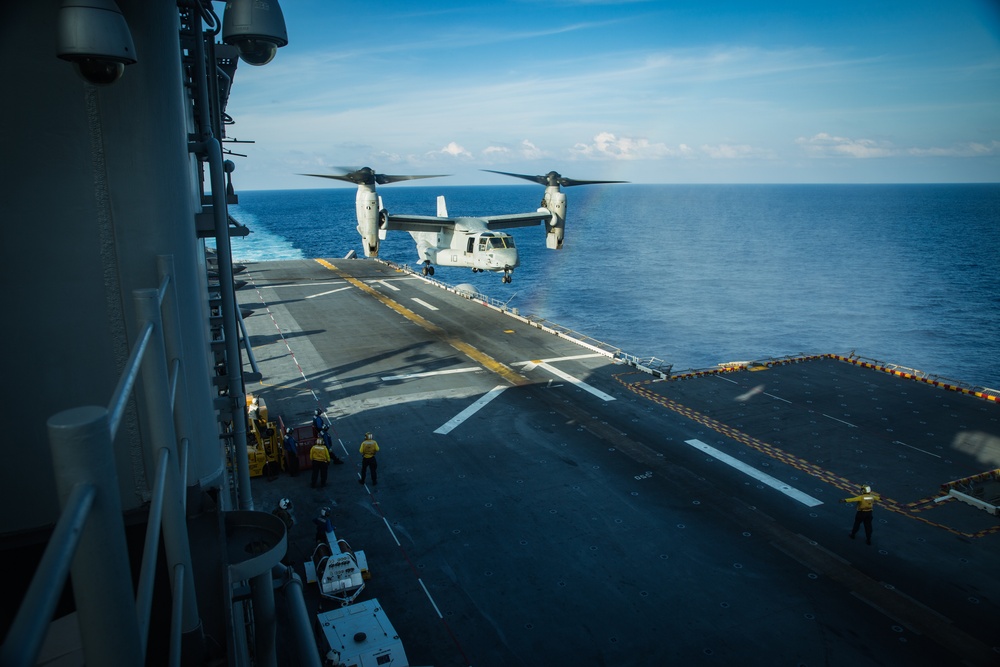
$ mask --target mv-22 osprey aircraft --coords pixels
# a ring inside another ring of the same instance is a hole
[[[503,273],[502,282],[510,284],[512,271],[520,264],[513,237],[499,230],[540,224],[546,224],[546,246],[551,249],[562,249],[566,214],[566,196],[559,188],[591,184],[622,183],[626,181],[584,181],[568,179],[553,171],[543,176],[534,176],[487,170],[491,172],[528,180],[546,186],[541,206],[534,212],[476,217],[449,217],[444,196],[437,197],[437,216],[414,215],[389,213],[383,206],[381,198],[376,191],[376,186],[407,180],[438,177],[442,175],[391,175],[375,173],[371,168],[366,167],[341,174],[303,174],[309,176],[334,179],[356,184],[358,188],[356,199],[357,228],[362,238],[365,257],[378,256],[379,242],[389,230],[407,230],[414,239],[424,275],[434,275],[434,265],[468,267],[475,272],[489,271]]]

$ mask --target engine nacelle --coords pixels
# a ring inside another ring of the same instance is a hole
[[[368,257],[378,256],[379,244],[379,215],[378,198],[374,189],[364,186],[359,186],[356,198],[356,214],[358,223],[357,230],[361,236],[363,245],[364,255]]]
[[[553,187],[548,187],[543,198],[542,206],[552,214],[552,218],[546,223],[546,248],[558,250],[562,248],[566,216],[566,194]]]

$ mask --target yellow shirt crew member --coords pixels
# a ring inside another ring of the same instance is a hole
[[[872,491],[870,486],[866,485],[861,487],[862,494],[844,499],[840,502],[849,503],[857,503],[857,509],[853,526],[849,536],[853,540],[860,527],[863,523],[865,529],[867,545],[871,545],[872,525],[872,513],[875,502],[881,500],[880,495]]]
[[[362,468],[359,483],[365,485],[366,474],[369,468],[371,472],[372,484],[377,486],[377,465],[376,454],[379,450],[378,444],[373,438],[371,432],[367,432],[359,450],[362,455]]]
[[[310,459],[314,462],[324,462],[329,463],[331,459],[329,451],[324,444],[318,442],[310,449]]]
[[[318,480],[321,487],[325,487],[327,482],[328,470],[330,462],[330,452],[321,440],[317,440],[310,450],[310,457],[312,469],[311,482],[311,487],[316,488]]]

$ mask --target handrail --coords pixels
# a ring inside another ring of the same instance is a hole
[[[172,601],[171,627],[177,629],[171,633],[169,645],[169,667],[179,667],[181,663],[181,630],[183,618],[185,567],[182,563],[177,563],[174,568],[174,574],[172,592],[173,596]]]
[[[136,598],[137,616],[143,655],[146,651],[148,642],[148,633],[152,608],[153,589],[155,581],[156,559],[145,558],[146,554],[156,554],[158,550],[162,517],[163,502],[169,450],[160,449],[149,511],[143,552],[144,556],[141,566]]]
[[[141,362],[153,332],[153,326],[152,322],[146,322],[143,327],[126,363],[125,367],[113,394],[109,405],[112,439],[115,437],[140,369]],[[170,276],[166,274],[161,281],[160,286],[157,290],[157,302],[162,304],[166,296],[167,290],[170,285]]]
[[[133,348],[108,406],[112,438],[113,440],[120,424],[139,373],[141,362],[153,333],[153,324],[147,322],[141,331],[136,344]]]
[[[172,282],[167,274],[158,289],[134,290],[139,332],[107,408],[93,406],[68,409],[49,418],[49,437],[63,509],[0,652],[0,666],[34,665],[71,569],[94,575],[72,578],[86,664],[132,664],[146,655],[161,531],[173,579],[172,620],[170,629],[171,665],[180,665],[182,633],[200,625],[194,591],[185,513],[186,470],[179,470],[178,461],[187,466],[188,440],[178,443],[173,423],[178,380],[182,371],[179,358],[167,363],[162,312]],[[113,455],[113,440],[141,375],[145,392],[145,415],[150,425],[147,464],[153,486],[138,586],[134,591],[128,572],[128,551]]]
[[[93,484],[82,483],[75,486],[69,498],[67,509],[60,517],[36,571],[46,575],[33,577],[21,606],[8,632],[6,640],[0,650],[0,665],[35,665],[48,627],[48,621],[52,617],[68,576],[73,555],[96,496],[96,488]],[[42,624],[38,619],[46,619]]]

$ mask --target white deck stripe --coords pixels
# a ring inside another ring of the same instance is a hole
[[[605,355],[594,353],[587,354],[584,354],[538,360],[517,362],[511,365],[521,365],[526,366],[536,364],[539,362],[544,362],[549,363],[582,359],[600,357],[604,357]]]
[[[272,284],[257,285],[256,289],[274,289],[289,288],[312,287],[326,285],[343,285],[344,281],[342,280],[335,281],[330,281],[310,283],[296,283]]]
[[[402,547],[395,533],[392,529],[389,523],[387,518],[383,515],[383,519],[387,527],[397,546],[398,547]]]
[[[377,281],[374,281],[389,289],[393,291],[399,291],[401,290],[397,287],[388,283],[386,280],[381,280]]]
[[[831,416],[824,413],[820,413],[825,417],[830,419],[841,423],[853,428],[857,428],[857,426],[851,423]]]
[[[499,385],[487,393],[448,422],[434,431],[435,434],[447,434],[461,424],[502,393],[507,387],[507,385]]]
[[[608,402],[616,400],[614,397],[592,386],[587,384],[576,378],[544,362],[536,362],[537,366],[544,369],[562,379],[569,382],[603,400]]]
[[[426,377],[449,374],[470,372],[474,372],[484,370],[480,367],[468,367],[464,368],[443,370],[394,376],[387,376],[380,378],[383,381],[392,381]]]
[[[906,443],[897,440],[892,442],[895,444],[899,444],[923,453],[933,456],[937,458],[942,458],[941,456],[914,446],[909,445]]]
[[[424,584],[422,579],[418,578],[418,581],[432,605],[439,618],[443,618],[443,617],[433,598]]]
[[[684,441],[689,445],[709,454],[714,458],[775,489],[803,504],[812,507],[823,504],[821,501],[781,481],[748,465],[729,455],[697,439]]]
[[[309,299],[327,295],[346,290],[351,289],[351,286],[348,286],[320,293],[307,296],[304,298]]]
[[[421,305],[430,310],[435,311],[439,310],[438,308],[418,298],[412,298],[413,301]]]

